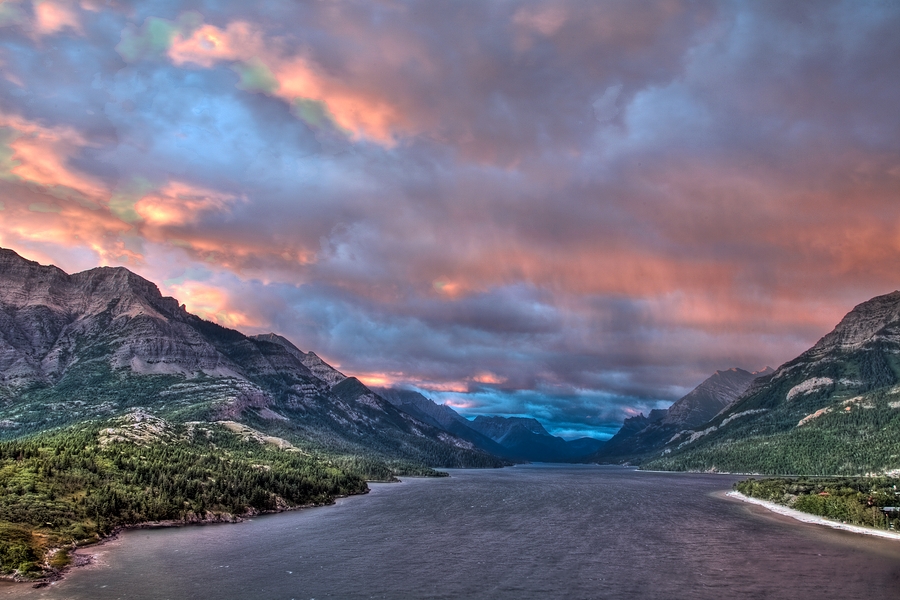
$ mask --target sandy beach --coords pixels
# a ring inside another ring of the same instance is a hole
[[[749,503],[759,505],[775,513],[786,516],[805,523],[812,523],[861,534],[900,540],[900,533],[896,532],[843,523],[800,511],[772,502],[750,497],[736,491],[726,492],[727,496]]]

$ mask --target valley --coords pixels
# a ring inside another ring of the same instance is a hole
[[[367,492],[366,481],[396,481],[397,476],[443,476],[437,469],[500,467],[526,462],[621,463],[652,470],[867,477],[900,473],[900,292],[883,296],[857,306],[809,351],[777,368],[751,372],[737,368],[718,371],[670,407],[626,419],[618,433],[606,442],[590,438],[567,440],[553,436],[535,418],[483,416],[471,420],[413,390],[368,387],[278,334],[246,335],[194,316],[174,299],[162,296],[155,285],[123,268],[99,268],[71,275],[0,249],[0,572],[22,579],[51,576],[66,565],[72,547],[102,539],[120,528],[156,522],[185,523],[236,521],[260,513],[331,503],[338,497]],[[769,497],[771,483],[747,487],[748,495]],[[790,503],[801,508],[814,501],[801,498]]]

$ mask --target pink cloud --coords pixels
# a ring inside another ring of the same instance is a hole
[[[35,30],[42,35],[50,35],[67,28],[79,33],[83,33],[81,22],[75,8],[74,3],[49,0],[42,0],[34,3],[35,21]]]
[[[11,152],[11,160],[4,165],[0,163],[0,177],[10,180],[21,181],[38,186],[55,196],[80,198],[93,201],[109,198],[109,192],[101,181],[71,166],[69,162],[91,143],[74,128],[66,126],[48,126],[16,116],[0,113],[0,131],[6,129],[8,138],[6,144]]]
[[[261,90],[285,101],[302,114],[303,106],[294,103],[306,101],[321,103],[329,119],[357,139],[365,138],[390,146],[395,143],[394,135],[406,126],[398,108],[385,98],[353,86],[353,82],[342,81],[327,75],[307,57],[293,53],[278,52],[278,40],[266,39],[261,29],[245,22],[237,21],[229,24],[223,29],[207,24],[195,29],[188,36],[178,32],[173,38],[167,55],[177,65],[192,63],[209,69],[219,63],[244,63],[248,69],[264,67],[275,79],[275,87],[269,90]]]
[[[172,295],[185,305],[188,311],[208,320],[213,321],[230,328],[243,329],[258,327],[260,323],[252,316],[235,307],[227,290],[195,281],[187,281],[183,283],[177,283],[166,286],[166,292]]]
[[[167,54],[176,65],[182,65],[189,62],[208,68],[212,67],[220,62],[242,60],[256,56],[265,50],[262,33],[247,23],[239,21],[229,24],[224,30],[207,24],[195,29],[187,37],[182,32],[175,33]]]
[[[198,221],[206,213],[227,211],[237,199],[234,195],[222,193],[173,180],[160,189],[144,196],[134,204],[134,209],[148,226],[158,226],[184,225]]]

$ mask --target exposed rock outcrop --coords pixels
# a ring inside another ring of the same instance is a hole
[[[348,378],[311,352],[302,352],[287,339],[274,333],[251,337],[192,315],[176,299],[163,296],[155,284],[124,268],[102,267],[70,275],[57,268],[27,260],[10,250],[0,249],[0,437],[93,418],[121,415],[138,405],[175,419],[250,420],[255,426],[282,429],[317,445],[396,458],[414,459],[440,466],[490,466],[502,463],[475,449],[472,443],[402,412],[354,378]]]

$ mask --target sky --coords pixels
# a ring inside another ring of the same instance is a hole
[[[534,416],[556,435],[609,437],[627,416],[667,406],[718,369],[776,367],[813,345],[855,305],[900,285],[900,0],[785,2],[387,0],[268,2],[7,0],[0,2],[0,246],[71,273],[102,265],[125,266],[153,281],[197,314],[249,334],[274,331],[368,384],[413,388],[468,415]]]

